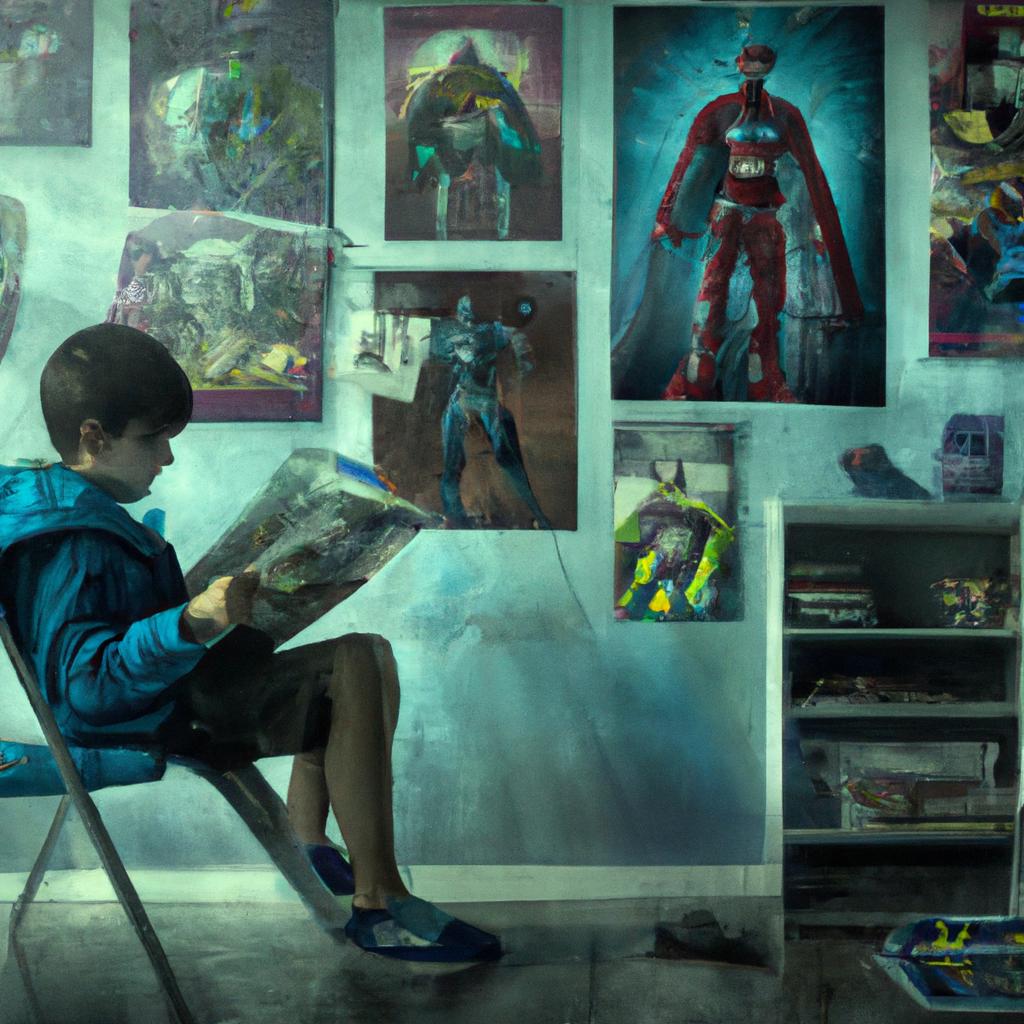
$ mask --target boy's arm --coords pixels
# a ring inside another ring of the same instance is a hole
[[[206,649],[183,634],[181,620],[187,601],[139,618],[132,603],[152,588],[148,566],[128,557],[115,539],[94,531],[69,533],[46,545],[46,557],[41,559],[36,545],[28,544],[21,553],[12,551],[14,578],[19,582],[13,600],[23,649],[32,662],[51,703],[66,703],[77,716],[90,725],[99,726],[137,719],[160,704],[173,683],[196,666]]]

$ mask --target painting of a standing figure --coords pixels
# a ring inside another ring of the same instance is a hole
[[[407,339],[398,357],[420,367],[412,401],[374,394],[374,460],[385,469],[399,495],[443,516],[447,528],[576,529],[576,440],[573,275],[565,273],[466,273],[377,273],[375,284],[376,321],[382,338],[398,333]],[[379,364],[369,379],[390,375],[401,367]]]
[[[534,9],[521,5],[389,8],[384,12],[387,79],[387,172],[386,237],[390,239],[557,239],[561,237],[561,12],[559,8]]]
[[[616,398],[874,405],[882,403],[884,354],[881,204],[881,11],[875,8],[837,9],[804,7],[745,10],[619,9],[616,13],[616,242],[613,287],[613,390]]]

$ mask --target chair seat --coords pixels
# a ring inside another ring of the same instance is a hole
[[[62,795],[67,792],[54,758],[47,745],[29,744],[0,739],[0,799],[9,797]],[[162,760],[146,751],[121,748],[89,749],[71,746],[69,751],[88,791],[93,791],[108,787],[156,781],[163,776],[166,766]]]

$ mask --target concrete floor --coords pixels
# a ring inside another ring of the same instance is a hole
[[[384,1024],[758,1024],[919,1024],[936,1016],[913,1006],[870,961],[871,947],[862,943],[798,942],[787,944],[785,973],[769,967],[719,966],[654,957],[654,921],[664,918],[664,901],[611,901],[603,903],[540,903],[460,905],[451,908],[467,919],[501,933],[508,953],[499,964],[464,967],[417,967],[389,962],[336,942],[313,925],[299,904],[157,904],[148,909],[185,993],[200,1024]],[[55,1024],[161,1024],[166,1018],[156,980],[117,904],[42,903],[31,908],[23,924],[21,943],[31,961],[33,982],[47,1022]],[[29,1024],[23,988],[13,957],[8,957],[0,977],[0,1023]],[[944,1012],[940,1019],[956,1024],[978,1017]],[[0,907],[0,925],[4,924],[10,904]]]

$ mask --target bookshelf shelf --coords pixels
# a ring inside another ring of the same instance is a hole
[[[925,830],[902,829],[890,831],[879,829],[839,829],[784,829],[783,837],[786,845],[896,845],[1013,845],[1013,831],[993,832],[989,831]]]
[[[1017,639],[1017,630],[1007,630],[955,629],[951,627],[939,627],[920,629],[855,629],[847,630],[797,629],[786,627],[781,634],[791,640],[809,641],[852,640],[872,641],[883,640],[934,640],[938,642],[958,640],[1008,640],[1014,643]]]
[[[955,628],[951,627],[919,628],[851,628],[847,629],[793,628],[786,627],[783,632],[784,636],[792,640],[811,642],[846,641],[856,640],[866,642],[884,640],[925,640],[938,642],[971,640],[976,641],[1017,641],[1017,630],[1007,629]]]
[[[914,703],[902,704],[868,704],[864,705],[844,704],[797,707],[790,707],[786,712],[788,717],[796,719],[940,719],[949,718],[982,719],[988,718],[1013,719],[1017,714],[1017,706],[1008,701],[994,702],[974,702],[927,704]]]

